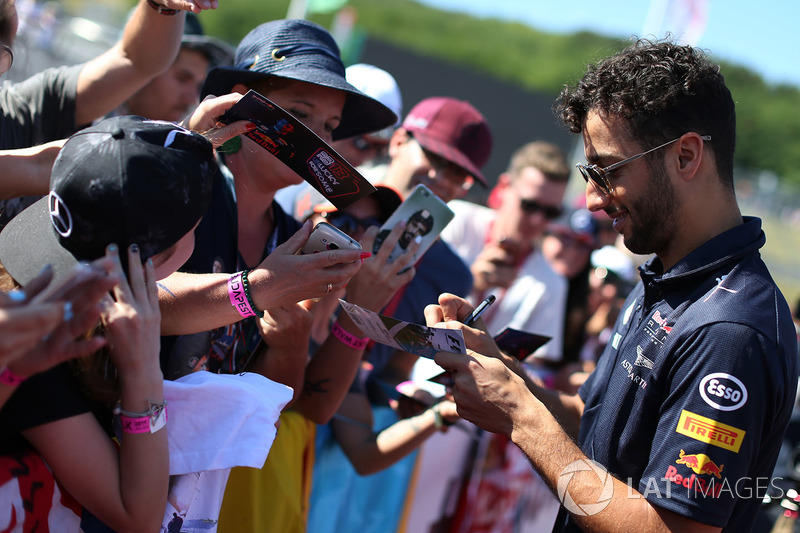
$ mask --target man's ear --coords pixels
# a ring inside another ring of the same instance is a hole
[[[408,131],[403,128],[397,128],[392,135],[390,139],[389,146],[389,154],[390,158],[394,158],[398,152],[399,148],[409,142],[411,137]]]
[[[678,161],[677,169],[683,180],[689,180],[693,178],[699,169],[704,157],[708,155],[705,151],[705,144],[701,136],[695,133],[690,133],[685,135],[677,144],[678,156]]]

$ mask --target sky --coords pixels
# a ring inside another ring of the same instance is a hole
[[[707,50],[712,57],[747,67],[758,73],[770,84],[790,84],[800,88],[800,33],[797,28],[800,17],[800,0],[707,0],[709,4],[706,26],[696,45]],[[479,17],[488,17],[521,22],[542,31],[557,33],[568,33],[585,30],[612,37],[628,38],[632,35],[642,35],[650,6],[648,0],[416,0],[421,3],[444,10],[463,12]]]

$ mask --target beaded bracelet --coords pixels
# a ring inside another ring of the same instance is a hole
[[[251,306],[250,300],[247,296],[247,289],[244,281],[245,277],[245,270],[234,274],[230,277],[227,284],[229,297],[231,304],[239,313],[244,318],[258,315]]]
[[[147,4],[152,8],[162,15],[169,16],[174,16],[180,11],[176,9],[170,9],[163,5],[158,3],[154,0],[147,0]]]
[[[354,349],[360,350],[365,348],[369,341],[369,337],[360,338],[356,337],[342,328],[338,322],[334,322],[331,332],[337,339],[347,346]]]
[[[122,409],[119,403],[115,408],[113,413],[119,416],[122,432],[131,434],[150,433],[155,433],[167,425],[167,403],[165,399],[162,403],[157,403],[149,402],[150,407],[148,411],[139,413],[126,411]]]
[[[26,378],[19,376],[12,371],[6,367],[0,373],[0,383],[7,386],[14,387],[19,385],[24,382]]]
[[[247,301],[250,307],[258,318],[263,318],[264,314],[264,310],[259,310],[255,304],[251,296],[248,275],[250,271],[244,270],[241,277],[245,295]]]

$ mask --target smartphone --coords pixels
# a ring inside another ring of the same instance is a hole
[[[301,250],[301,254],[311,254],[329,250],[344,249],[354,249],[359,250],[362,248],[359,242],[354,239],[341,230],[326,222],[320,222],[315,226],[306,243]]]
[[[373,248],[373,254],[377,254],[383,242],[390,231],[400,221],[406,221],[406,228],[389,257],[390,263],[404,253],[406,248],[417,237],[421,237],[421,243],[413,259],[412,264],[416,262],[433,243],[445,227],[454,218],[454,212],[426,186],[418,185],[382,226],[376,238]]]

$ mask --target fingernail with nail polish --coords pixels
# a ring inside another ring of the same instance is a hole
[[[368,258],[372,256],[372,253],[368,252],[362,252],[360,256],[360,257],[362,260]]]
[[[65,322],[69,322],[73,317],[74,316],[72,306],[72,301],[68,301],[64,303],[63,308],[63,319]]]
[[[11,301],[16,302],[21,302],[25,300],[26,299],[26,295],[24,291],[22,290],[14,290],[9,292],[8,291],[7,295]]]

